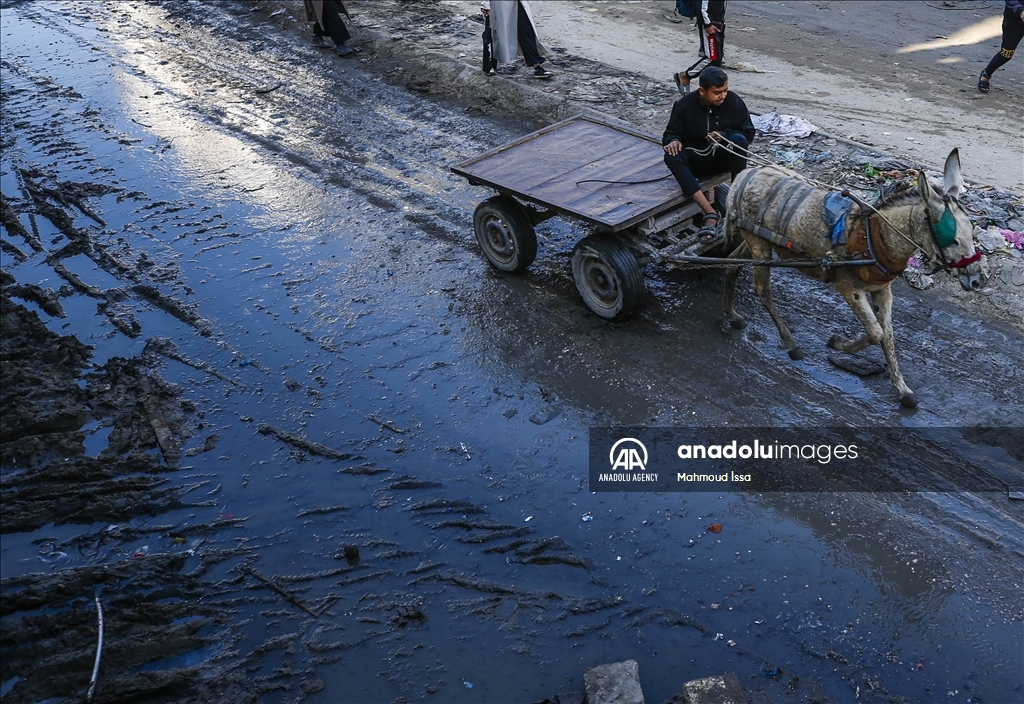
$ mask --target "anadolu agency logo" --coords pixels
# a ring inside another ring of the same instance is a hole
[[[634,438],[621,438],[612,445],[609,455],[609,460],[612,471],[621,470],[627,472],[635,471],[644,472],[648,461],[648,453],[644,443]]]

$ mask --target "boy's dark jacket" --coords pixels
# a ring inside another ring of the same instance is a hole
[[[743,101],[734,92],[729,92],[721,106],[715,107],[704,106],[695,90],[674,103],[669,122],[663,134],[663,145],[667,145],[672,141],[678,139],[684,147],[706,148],[708,144],[706,137],[711,132],[716,131],[728,138],[737,133],[746,137],[748,144],[754,140],[755,131],[749,113]]]

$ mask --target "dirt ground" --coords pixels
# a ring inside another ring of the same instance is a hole
[[[998,72],[991,93],[982,96],[975,88],[978,74],[998,48],[1001,2],[803,2],[730,0],[727,11],[726,67],[736,72],[731,84],[753,111],[800,115],[827,132],[877,147],[893,155],[935,167],[952,148],[961,148],[966,179],[1003,188],[1024,191],[1024,146],[1012,136],[1019,133],[1020,106],[1024,98],[1024,72],[1009,63]],[[675,6],[669,2],[541,2],[535,4],[543,38],[587,57],[645,74],[671,88],[670,75],[695,62],[695,30],[688,23],[672,24],[663,17]],[[475,4],[462,1],[458,10],[470,13]],[[654,120],[652,132],[664,127]]]
[[[672,701],[684,680],[735,670],[751,702],[1013,701],[1024,689],[1019,659],[1024,515],[1004,489],[1023,457],[1024,261],[1009,241],[985,250],[989,278],[980,292],[963,292],[951,276],[916,273],[897,283],[898,346],[922,408],[903,411],[873,354],[857,375],[828,356],[823,340],[854,323],[834,292],[783,273],[776,296],[810,353],[802,363],[790,362],[744,276],[740,304],[752,323],[743,334],[722,329],[720,274],[644,269],[650,299],[637,320],[614,326],[589,313],[577,296],[565,259],[587,228],[556,219],[539,226],[542,253],[522,278],[497,274],[482,261],[472,230],[472,209],[486,194],[451,175],[448,166],[588,108],[658,134],[676,93],[667,75],[690,62],[690,31],[663,18],[669,2],[534,2],[556,77],[535,82],[519,64],[487,78],[476,65],[481,25],[473,2],[352,1],[355,56],[343,58],[309,45],[308,26],[294,2],[35,3],[1,2],[2,67],[0,495],[2,535],[2,702],[82,701],[89,689],[99,648],[96,702],[449,702],[575,701],[587,666],[638,658],[648,701]],[[735,88],[754,109],[797,113],[828,131],[802,139],[760,135],[756,153],[871,197],[921,163],[932,169],[958,145],[971,186],[963,200],[980,237],[1023,228],[1020,143],[1013,144],[1024,82],[1010,63],[985,97],[972,90],[976,68],[992,52],[993,3],[734,2],[730,6]],[[864,477],[836,492],[780,494],[594,494],[586,489],[587,428],[608,425],[947,431],[973,490],[919,493],[911,474],[948,455],[942,443],[900,446],[883,491]],[[848,18],[886,13],[914,31],[896,38],[879,22],[855,31]],[[953,41],[954,45],[899,53],[900,45]]]

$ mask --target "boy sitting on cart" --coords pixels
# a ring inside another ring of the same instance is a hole
[[[747,107],[737,95],[728,91],[728,75],[720,68],[712,66],[701,71],[698,91],[687,95],[674,103],[669,122],[663,135],[664,161],[679,183],[684,194],[698,204],[704,213],[702,226],[697,235],[706,242],[716,239],[720,216],[710,204],[701,189],[698,178],[729,171],[733,180],[746,166],[746,149],[753,140],[755,132]]]

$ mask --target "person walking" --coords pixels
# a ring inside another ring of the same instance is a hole
[[[700,9],[695,15],[700,44],[698,61],[683,71],[673,74],[673,80],[682,96],[689,93],[691,80],[700,75],[703,70],[709,66],[721,67],[724,57],[725,19],[727,0],[700,0]]]
[[[984,94],[990,91],[990,79],[996,70],[1011,60],[1019,43],[1024,36],[1024,2],[1020,0],[1005,0],[1002,24],[1002,35],[1000,51],[994,56],[979,76],[978,85],[978,90]]]
[[[490,50],[493,64],[505,64],[513,62],[521,51],[527,66],[533,68],[533,78],[549,79],[554,74],[542,65],[548,52],[540,43],[532,18],[529,0],[481,0],[481,11],[490,27],[491,33],[491,43]],[[485,65],[484,70],[488,73],[494,72]]]
[[[304,0],[307,21],[314,23],[314,35],[312,41],[316,46],[327,47],[324,37],[326,33],[335,44],[337,53],[342,56],[349,56],[354,50],[345,44],[351,37],[344,22],[341,18],[341,13],[351,19],[344,0]]]
[[[754,139],[755,131],[749,112],[742,99],[728,90],[728,75],[719,67],[708,67],[699,75],[697,92],[688,94],[677,100],[673,106],[669,122],[663,134],[664,161],[679,184],[684,195],[691,198],[703,210],[703,225],[697,232],[702,241],[713,241],[717,236],[717,227],[720,217],[706,198],[700,187],[698,177],[729,171],[733,180],[746,166],[746,149]],[[726,139],[734,145],[725,145]],[[731,153],[725,146],[739,154]]]

